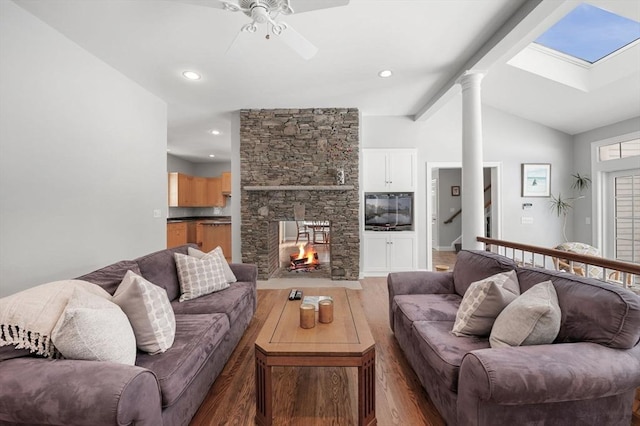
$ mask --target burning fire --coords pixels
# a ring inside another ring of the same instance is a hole
[[[310,264],[314,262],[314,258],[315,254],[314,250],[311,248],[305,250],[305,244],[300,244],[298,248],[299,248],[299,252],[297,257],[296,259],[298,260],[306,258],[305,264]]]

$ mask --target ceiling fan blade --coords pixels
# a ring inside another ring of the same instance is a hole
[[[253,35],[253,32],[251,32],[247,31],[244,26],[238,33],[229,46],[225,52],[225,55],[227,55],[234,51],[235,48]]]
[[[277,37],[282,40],[285,44],[297,53],[303,58],[307,60],[311,59],[317,52],[319,49],[315,46],[299,33],[290,26],[287,26]]]
[[[320,9],[330,8],[344,6],[348,4],[350,0],[290,0],[290,6],[294,13],[297,14]]]

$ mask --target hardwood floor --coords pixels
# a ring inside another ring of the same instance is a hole
[[[378,425],[442,426],[444,422],[432,404],[406,360],[389,327],[388,320],[388,296],[385,278],[368,278],[361,281],[364,290],[357,292],[366,315],[376,344],[376,413]],[[273,368],[274,410],[274,425],[300,425],[309,426],[332,425],[357,425],[357,377],[355,368],[299,367]],[[191,426],[218,425],[248,425],[255,424],[254,342],[278,294],[278,290],[258,290],[258,309],[244,336],[192,421]]]

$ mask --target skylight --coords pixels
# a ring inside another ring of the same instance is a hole
[[[640,38],[640,23],[583,2],[534,41],[536,43],[590,63],[594,63],[613,53]]]

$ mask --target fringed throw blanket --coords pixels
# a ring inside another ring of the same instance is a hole
[[[47,357],[58,358],[61,356],[51,341],[51,334],[69,299],[75,288],[79,287],[108,300],[112,297],[99,286],[85,281],[77,280],[63,280],[40,285],[0,299],[0,346],[14,345],[16,349],[27,349],[31,352]]]

